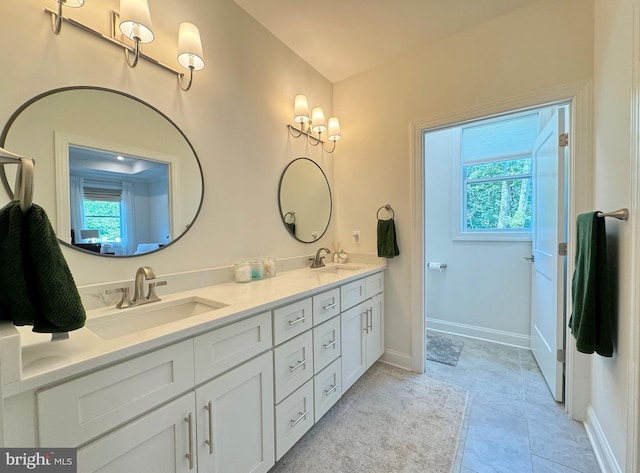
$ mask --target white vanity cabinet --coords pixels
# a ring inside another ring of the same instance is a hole
[[[185,473],[190,471],[191,465],[188,455],[194,452],[195,444],[189,442],[190,437],[195,443],[195,393],[189,392],[179,398],[166,404],[146,415],[78,449],[77,459],[79,473],[95,472],[106,473],[141,472],[166,473]],[[191,424],[188,420],[191,415]]]
[[[175,473],[193,471],[210,473],[235,472],[265,473],[274,465],[273,418],[271,411],[273,402],[272,389],[272,352],[267,352],[172,401],[79,449],[78,454],[79,472],[123,473],[131,472]]]
[[[346,391],[384,352],[384,284],[383,273],[377,273],[362,280],[357,281],[347,288],[351,296],[349,302],[360,302],[354,306],[342,311],[341,318],[342,354],[342,392]],[[367,287],[371,288],[367,294]]]
[[[271,312],[264,312],[169,346],[40,391],[36,394],[40,445],[80,447],[78,451],[78,473],[101,472],[139,472],[168,473],[192,471],[211,473],[218,472],[265,473],[274,465],[273,364]]]
[[[274,436],[272,354],[267,352],[196,389],[197,436],[196,441],[198,473],[225,473],[230,472],[249,473],[265,473],[274,465]]]
[[[5,409],[5,440],[8,446],[63,447],[78,448],[78,472],[229,473],[265,473],[341,398],[342,394],[382,355],[384,348],[384,280],[381,269],[344,282],[327,277],[327,287],[310,288],[297,300],[289,295],[286,302],[265,304],[232,320],[192,331],[182,337],[168,338],[155,344],[126,346],[121,358],[108,357],[109,363],[95,359],[71,376],[48,377],[46,382],[19,390],[13,385],[13,395],[4,398]],[[10,412],[9,421],[14,428],[7,431],[7,416]]]

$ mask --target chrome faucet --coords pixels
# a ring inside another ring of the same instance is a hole
[[[122,293],[121,300],[114,306],[119,309],[132,306],[140,305],[161,300],[155,292],[155,287],[159,286],[166,285],[167,281],[156,281],[156,277],[152,268],[148,266],[142,266],[137,269],[135,276],[133,299],[129,295],[129,287],[124,287],[111,290],[106,290],[107,294]],[[144,294],[144,284],[145,280],[149,282],[147,295]]]
[[[320,268],[325,266],[323,259],[324,259],[324,256],[321,256],[321,252],[324,251],[328,254],[330,254],[330,250],[325,247],[321,247],[316,253],[315,258],[310,258],[310,261],[312,261],[310,268],[314,269],[316,268]]]

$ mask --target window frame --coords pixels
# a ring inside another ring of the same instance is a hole
[[[527,158],[531,159],[531,173],[474,180],[471,182],[492,182],[527,178],[531,178],[532,196],[533,190],[533,156],[529,153],[498,156],[493,159],[483,159],[462,164],[462,126],[457,130],[455,147],[458,151],[453,167],[453,183],[452,187],[453,195],[452,201],[453,205],[452,214],[459,217],[452,219],[452,236],[454,241],[532,241],[533,228],[511,229],[467,229],[467,202],[466,187],[468,182],[463,168],[477,164],[486,164]],[[533,207],[533,199],[530,203]]]

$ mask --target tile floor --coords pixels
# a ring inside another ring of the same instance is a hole
[[[427,361],[427,375],[452,385],[463,387],[470,391],[454,473],[601,473],[582,424],[570,419],[564,411],[564,406],[554,401],[530,351],[463,337],[451,337],[464,340],[464,346],[457,366],[453,366]]]

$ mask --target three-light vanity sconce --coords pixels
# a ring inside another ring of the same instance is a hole
[[[109,37],[75,20],[62,15],[62,6],[77,8],[83,6],[85,0],[55,0],[57,4],[57,12],[45,7],[45,13],[51,14],[52,28],[55,35],[60,33],[63,21],[91,33],[124,49],[127,64],[132,68],[136,67],[138,60],[142,58],[171,72],[177,74],[180,87],[185,91],[190,90],[193,80],[193,72],[203,69],[205,65],[199,31],[196,26],[188,22],[181,23],[179,28],[177,61],[181,66],[189,71],[188,81],[184,80],[185,74],[141,52],[139,44],[152,42],[154,38],[147,0],[120,0],[120,13],[111,11],[111,29]],[[117,39],[117,28],[127,38],[134,42],[133,47]]]
[[[337,117],[330,117],[327,122],[322,108],[318,107],[314,107],[309,115],[309,107],[306,95],[296,95],[294,102],[294,121],[299,124],[300,128],[297,128],[293,125],[287,124],[290,135],[296,138],[304,135],[312,146],[316,146],[321,143],[325,152],[332,153],[335,149],[336,143],[341,137],[340,125]],[[328,140],[333,142],[333,147],[329,149],[325,146],[325,141],[322,140],[322,134],[326,132]],[[313,134],[317,132],[317,136]]]

